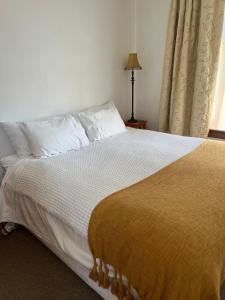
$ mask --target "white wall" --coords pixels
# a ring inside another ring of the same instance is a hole
[[[130,116],[131,97],[130,72],[125,72],[123,68],[127,60],[128,53],[137,50],[143,70],[136,74],[137,83],[136,88],[136,105],[137,117],[149,120],[149,128],[156,129],[158,125],[159,105],[167,26],[170,4],[170,0],[45,0],[0,0],[0,121],[21,120],[32,119],[82,108],[102,103],[110,99],[115,101],[123,117]]]
[[[31,119],[82,108],[102,103],[108,100],[114,100],[123,116],[127,116],[130,92],[128,82],[128,73],[123,70],[129,52],[133,46],[133,29],[132,21],[134,12],[132,5],[135,0],[28,0],[0,0],[0,121],[11,120],[20,120]]]
[[[136,107],[137,117],[149,120],[148,121],[148,127],[152,129],[158,129],[160,95],[163,72],[164,57],[167,32],[167,27],[170,9],[171,0],[136,0],[136,44],[140,62],[144,70],[136,72],[137,85],[136,98]]]

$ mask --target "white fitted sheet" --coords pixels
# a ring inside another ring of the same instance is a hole
[[[114,192],[133,184],[147,177],[192,151],[202,143],[202,139],[182,137],[144,130],[130,129],[126,132],[118,135],[92,144],[78,151],[71,152],[60,156],[38,160],[22,160],[14,167],[9,169],[4,181],[14,192],[14,196],[6,190],[1,204],[0,221],[11,221],[24,225],[49,247],[79,275],[100,294],[106,299],[114,299],[108,292],[98,288],[96,284],[91,284],[88,278],[88,271],[92,265],[92,259],[87,240],[87,232],[90,215],[97,204],[103,199]],[[81,275],[76,269],[77,264],[87,271]]]

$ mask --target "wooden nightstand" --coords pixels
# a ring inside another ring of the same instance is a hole
[[[125,121],[125,125],[133,128],[142,129],[146,129],[147,121],[143,120],[137,120],[137,122],[133,123],[134,122]]]

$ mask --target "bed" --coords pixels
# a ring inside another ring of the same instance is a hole
[[[13,222],[23,225],[35,235],[90,286],[105,299],[116,299],[109,291],[101,288],[89,278],[88,274],[92,265],[92,256],[88,245],[87,234],[89,221],[92,213],[97,204],[106,197],[118,191],[136,183],[150,176],[195,150],[203,143],[203,139],[176,136],[147,130],[130,129],[124,132],[102,140],[91,143],[79,151],[71,151],[65,154],[43,159],[21,159],[13,166],[8,169],[3,181],[0,193],[0,222]]]

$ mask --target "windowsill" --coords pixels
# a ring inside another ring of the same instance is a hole
[[[225,131],[222,130],[210,129],[209,134],[208,136],[212,138],[223,139],[225,140]]]

